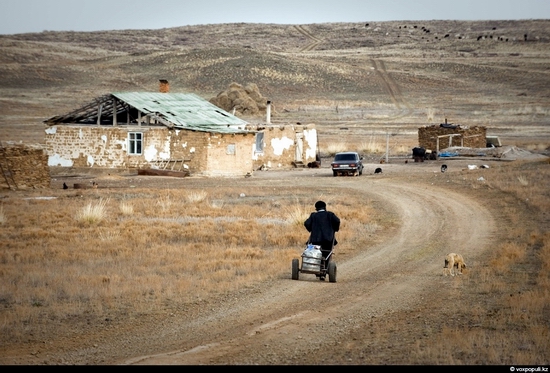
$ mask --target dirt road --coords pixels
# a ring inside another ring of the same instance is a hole
[[[134,331],[134,336],[118,343],[134,345],[141,343],[144,354],[105,363],[123,364],[269,364],[334,363],[329,352],[333,346],[347,344],[351,332],[373,319],[382,319],[393,312],[423,303],[437,302],[435,295],[438,287],[449,279],[442,276],[443,259],[449,247],[460,247],[462,254],[473,260],[482,253],[478,248],[485,248],[494,228],[493,218],[487,210],[468,196],[430,185],[424,180],[404,179],[399,182],[391,178],[373,178],[359,177],[347,179],[328,177],[321,180],[328,185],[344,184],[366,198],[373,199],[400,218],[399,228],[378,245],[347,261],[338,261],[338,283],[320,282],[313,275],[301,274],[300,281],[290,280],[290,264],[288,278],[269,284],[258,285],[222,302],[213,303],[151,329]],[[273,173],[266,173],[257,179],[270,177],[274,186],[279,181]],[[293,183],[308,185],[312,179],[294,178]]]

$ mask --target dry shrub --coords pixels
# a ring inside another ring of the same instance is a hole
[[[509,268],[511,264],[516,262],[520,260],[524,257],[526,249],[525,246],[514,242],[503,245],[504,246],[498,250],[499,255],[495,257],[491,260],[491,267],[497,270],[503,271]]]
[[[362,142],[359,146],[358,151],[365,153],[371,153],[378,154],[386,152],[386,145],[385,138],[382,138],[382,136],[371,135],[368,142]]]
[[[208,196],[208,193],[205,191],[195,191],[187,194],[186,197],[187,201],[191,203],[198,203],[206,200]]]
[[[108,200],[103,198],[98,201],[90,202],[78,211],[76,215],[76,220],[82,223],[92,224],[96,224],[104,220],[107,212],[106,207]]]
[[[339,152],[350,151],[349,146],[347,143],[330,143],[325,147],[320,146],[320,152],[327,155],[332,156]]]
[[[167,211],[171,208],[172,204],[172,201],[169,196],[163,196],[157,200],[157,205],[163,213]]]
[[[129,202],[125,201],[121,201],[119,205],[120,211],[123,215],[131,215],[134,213],[134,209],[133,205]]]
[[[307,209],[300,205],[294,205],[287,209],[285,216],[288,223],[292,225],[303,226],[304,221],[310,216],[311,210]]]

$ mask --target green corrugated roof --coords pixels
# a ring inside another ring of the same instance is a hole
[[[125,103],[123,105],[117,104],[117,115],[124,113],[130,107],[140,112],[144,115],[150,115],[157,121],[171,128],[176,128],[207,132],[230,133],[249,133],[254,131],[245,130],[247,122],[229,113],[206,100],[194,94],[150,92],[118,92],[105,95],[82,107],[67,114],[50,118],[44,121],[47,125],[54,125],[64,123],[89,124],[103,123],[109,117],[113,116],[114,100]],[[137,113],[133,113],[135,121]]]
[[[194,94],[182,93],[138,92],[116,92],[111,94],[144,113],[154,113],[173,124],[178,128],[205,131],[234,133],[237,132],[249,132],[244,129],[247,122],[229,113],[200,97]]]

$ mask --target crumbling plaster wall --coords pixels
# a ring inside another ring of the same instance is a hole
[[[203,173],[209,176],[234,176],[250,174],[253,172],[253,162],[251,149],[255,140],[254,134],[211,134],[208,147],[207,167]]]
[[[254,156],[254,168],[257,169],[265,165],[272,168],[292,168],[297,158],[296,152],[301,151],[300,155],[304,164],[315,161],[318,152],[317,135],[317,131],[314,125],[248,125],[247,129],[264,132],[264,137],[263,152],[253,152]],[[297,148],[298,138],[301,138],[302,145],[301,149]]]
[[[253,170],[251,149],[254,143],[254,134],[239,135],[225,134],[214,134],[206,132],[174,129],[164,127],[126,126],[105,127],[93,126],[62,125],[50,127],[46,130],[45,146],[48,156],[48,166],[84,168],[90,167],[109,168],[149,168],[158,160],[183,160],[183,167],[192,174],[219,176],[243,175]],[[143,150],[141,155],[128,155],[128,132],[141,132],[143,136]],[[235,150],[234,154],[228,154],[228,146]]]
[[[255,140],[254,134],[225,134],[194,131],[172,130],[171,153],[173,159],[183,159],[185,162],[185,166],[191,174],[210,176],[241,176],[253,171],[251,149]]]
[[[46,129],[45,147],[48,155],[48,166],[72,167],[129,168],[139,168],[156,159],[170,159],[170,144],[169,131],[165,128],[155,128],[136,126],[118,126],[112,127],[90,126],[79,126],[64,125],[60,126],[53,126]],[[143,134],[143,144],[142,155],[128,155],[128,132],[139,132]]]

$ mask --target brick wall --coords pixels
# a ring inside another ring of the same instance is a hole
[[[51,180],[48,164],[48,157],[41,145],[3,144],[2,154],[0,154],[0,164],[9,181],[9,186],[3,174],[0,183],[6,188],[28,189],[49,188]]]

